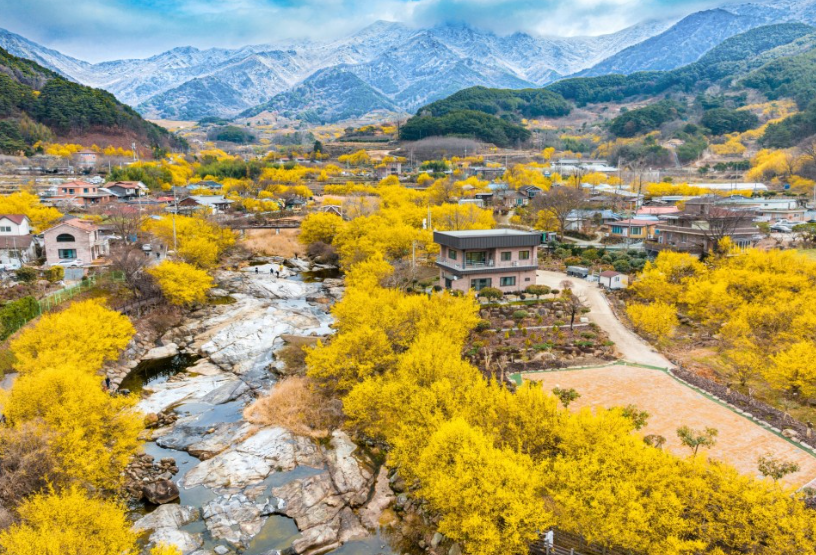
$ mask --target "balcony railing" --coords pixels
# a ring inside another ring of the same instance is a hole
[[[485,262],[475,262],[459,261],[441,257],[437,257],[436,263],[455,270],[469,270],[492,269],[519,269],[538,266],[533,259],[525,260],[501,261],[489,260]]]

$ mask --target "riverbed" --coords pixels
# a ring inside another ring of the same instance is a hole
[[[179,500],[159,506],[145,505],[135,528],[145,531],[146,548],[161,541],[177,544],[185,555],[221,555],[240,552],[245,555],[302,554],[372,555],[392,553],[378,532],[378,516],[390,498],[386,475],[354,445],[344,432],[335,432],[327,442],[296,436],[281,428],[253,425],[243,418],[244,407],[273,387],[282,361],[275,360],[275,352],[285,345],[284,336],[325,337],[332,333],[330,307],[342,294],[342,282],[330,271],[309,272],[298,260],[295,268],[254,266],[242,272],[224,272],[217,276],[219,294],[232,300],[228,303],[218,303],[198,310],[158,341],[170,357],[140,363],[120,385],[142,396],[137,408],[146,414],[164,415],[160,422],[175,421],[152,430],[143,450],[157,462],[172,457],[178,470],[170,479],[179,487]]]

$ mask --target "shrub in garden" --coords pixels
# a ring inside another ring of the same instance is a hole
[[[34,268],[26,267],[25,266],[15,271],[15,276],[17,280],[26,283],[34,282],[37,278],[37,272]]]
[[[526,293],[534,296],[537,298],[550,292],[550,288],[546,286],[542,285],[529,285],[525,290]]]
[[[528,316],[528,312],[524,310],[516,310],[515,312],[514,310],[512,317],[519,320],[526,318]]]
[[[479,291],[479,296],[489,300],[493,299],[497,300],[503,297],[503,293],[499,289],[490,287],[485,287]]]
[[[631,270],[631,265],[627,259],[620,259],[616,260],[613,264],[615,271],[623,273],[629,273]]]
[[[45,277],[49,282],[54,283],[63,279],[65,274],[64,268],[61,266],[53,266],[45,271]]]

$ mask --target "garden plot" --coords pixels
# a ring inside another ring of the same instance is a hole
[[[690,450],[681,444],[676,433],[677,428],[685,425],[695,429],[714,427],[719,431],[716,445],[710,449],[701,449],[699,456],[707,456],[728,462],[742,473],[757,475],[757,459],[766,452],[798,464],[801,470],[785,477],[783,482],[798,488],[816,479],[816,457],[763,427],[681,383],[662,371],[630,366],[609,366],[596,368],[545,372],[523,375],[526,380],[540,381],[547,391],[557,386],[561,388],[574,388],[582,396],[569,406],[571,411],[586,407],[609,407],[633,404],[649,413],[648,425],[640,431],[643,435],[656,434],[666,437],[666,448],[680,456],[690,456]]]

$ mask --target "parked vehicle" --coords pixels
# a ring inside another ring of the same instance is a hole
[[[81,260],[75,259],[63,259],[53,264],[57,266],[68,267],[81,267],[83,264]]]
[[[142,250],[146,252],[149,252],[153,250],[151,245],[149,244],[143,244],[142,246]]]
[[[770,230],[775,232],[782,233],[790,233],[792,232],[792,228],[785,225],[780,224],[777,224],[770,226]]]
[[[567,275],[577,277],[586,278],[589,274],[589,269],[584,267],[576,266],[568,266],[567,269]]]

